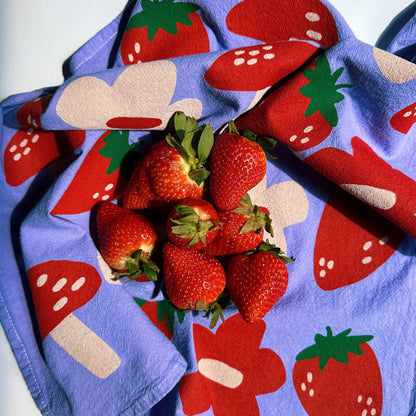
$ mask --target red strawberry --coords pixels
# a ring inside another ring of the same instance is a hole
[[[320,0],[302,0],[294,2],[289,0],[281,0],[277,2],[274,0],[243,0],[235,5],[228,14],[226,20],[226,24],[230,31],[243,36],[250,37],[265,42],[269,42],[293,39],[303,39],[316,41],[325,47],[333,46],[338,40],[338,31],[334,18],[326,6]],[[253,24],[253,18],[255,18],[255,24]]]
[[[266,243],[260,245],[258,250],[251,252],[242,254],[238,254],[232,257],[227,268],[227,287],[231,298],[244,320],[249,323],[255,322],[263,318],[284,294],[287,288],[288,282],[288,272],[285,264],[294,260],[284,257],[279,249]]]
[[[396,130],[404,134],[407,134],[413,125],[416,121],[416,102],[407,106],[396,113],[391,117],[390,122],[391,126]]]
[[[123,197],[123,207],[130,209],[138,209],[157,208],[170,206],[185,198],[201,198],[204,190],[204,182],[209,174],[204,165],[210,152],[213,142],[213,134],[209,125],[202,129],[198,128],[196,120],[186,116],[182,113],[176,113],[175,118],[175,124],[176,136],[167,135],[166,139],[155,144],[137,167],[129,181],[126,191]]]
[[[226,278],[224,269],[218,260],[214,257],[206,254],[199,250],[183,249],[176,246],[169,241],[164,244],[163,255],[165,282],[167,294],[171,302],[179,309],[204,310],[213,308],[217,300],[224,289],[226,284]]]
[[[5,175],[7,183],[12,186],[18,186],[41,171],[47,166],[56,161],[68,155],[81,146],[85,138],[85,131],[65,131],[55,132],[39,130],[29,129],[19,129],[11,139],[6,148],[4,154],[3,159]]]
[[[241,118],[236,124],[239,129],[248,129],[258,134],[274,137],[296,151],[306,150],[317,145],[327,138],[333,129],[338,123],[338,116],[335,104],[343,100],[345,96],[337,90],[351,86],[346,84],[336,84],[344,69],[340,67],[333,73],[326,55],[320,55],[315,62],[310,63],[306,68],[289,79],[266,98],[256,107]]]
[[[257,206],[252,204],[250,197],[247,193],[240,201],[241,206],[231,211],[218,210],[218,214],[221,224],[221,228],[213,241],[202,250],[207,253],[214,256],[236,254],[252,250],[256,248],[263,240],[264,228],[273,236],[270,217],[267,208]]]
[[[244,136],[240,135],[232,122],[229,122],[229,131],[218,136],[215,140],[210,157],[209,166],[211,171],[210,180],[210,193],[215,206],[222,210],[230,210],[237,207],[240,201],[245,194],[262,180],[266,173],[266,156],[262,147],[256,141]]]
[[[210,244],[212,240],[216,237],[220,227],[220,223],[217,212],[213,206],[206,200],[188,198],[181,201],[180,204],[174,206],[168,215],[167,226],[167,231],[170,241],[180,248],[191,248],[196,250],[201,249]]]
[[[130,211],[110,202],[105,202],[99,206],[97,214],[97,239],[100,251],[102,256],[109,266],[117,271],[115,275],[119,277],[128,277],[129,280],[140,277],[143,273],[147,276],[149,280],[156,280],[158,269],[156,265],[150,258],[157,240],[157,236],[153,226],[147,218],[140,214]]]
[[[142,10],[130,18],[120,48],[121,57],[125,65],[195,54],[208,52],[210,48],[208,34],[202,21],[196,12],[200,9],[196,4],[185,2],[174,2],[174,0],[161,0],[155,1],[141,0]]]
[[[51,212],[51,214],[76,214],[88,211],[99,201],[104,201],[111,200],[120,196],[126,185],[124,177],[121,174],[120,169],[123,159],[129,151],[137,145],[137,143],[129,144],[129,131],[107,131],[101,136],[90,150],[66,191]]]
[[[29,101],[22,106],[18,111],[17,115],[17,119],[20,125],[27,128],[41,129],[42,125],[40,117],[46,110],[53,96],[52,94],[43,96],[33,100]]]
[[[307,60],[311,58],[318,48],[306,42],[290,41],[286,42],[272,43],[261,45],[257,45],[239,48],[228,51],[218,57],[205,73],[204,78],[209,84],[215,88],[223,90],[248,91],[256,91],[264,89],[273,85],[303,65]]]
[[[305,349],[297,355],[293,373],[293,382],[300,401],[309,416],[334,415],[381,415],[382,411],[383,393],[382,378],[377,358],[368,343],[373,337],[372,335],[349,336],[351,329],[346,330],[333,337],[331,329],[327,326],[327,335],[315,334],[315,344]]]

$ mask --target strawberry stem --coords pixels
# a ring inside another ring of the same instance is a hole
[[[113,273],[114,277],[113,280],[118,280],[122,278],[126,277],[128,281],[138,278],[144,274],[151,281],[157,281],[157,277],[160,270],[154,261],[153,262],[147,254],[143,254],[141,248],[135,252],[127,262],[127,270],[121,271],[114,271]]]
[[[334,336],[330,327],[326,327],[327,333],[326,337],[320,334],[315,334],[315,344],[308,347],[299,353],[296,357],[297,361],[319,358],[319,366],[320,370],[323,370],[331,358],[341,363],[348,363],[348,353],[359,355],[364,354],[360,346],[361,345],[371,340],[374,337],[370,335],[349,336],[352,330],[348,329]]]

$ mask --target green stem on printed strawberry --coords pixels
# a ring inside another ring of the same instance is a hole
[[[174,117],[176,137],[170,134],[167,135],[166,139],[169,145],[175,148],[187,164],[189,169],[188,176],[200,186],[208,177],[210,173],[204,166],[208,158],[214,142],[213,132],[209,124],[203,128],[198,127],[197,121],[191,117],[185,116],[183,112],[177,112]]]
[[[305,113],[305,118],[319,111],[327,122],[334,128],[338,123],[338,115],[335,104],[342,101],[345,97],[338,90],[342,88],[351,88],[352,84],[336,84],[344,69],[343,66],[332,72],[328,59],[324,53],[317,58],[315,68],[308,68],[303,71],[304,77],[311,81],[299,90],[303,96],[311,99],[308,107]]]
[[[359,345],[364,344],[373,339],[372,335],[349,336],[352,330],[348,329],[334,336],[330,327],[329,326],[325,328],[327,332],[326,336],[319,334],[315,334],[315,344],[308,347],[302,351],[296,356],[296,360],[301,361],[319,357],[319,370],[323,370],[331,358],[341,363],[348,363],[348,353],[360,355],[364,352]]]
[[[240,231],[241,234],[245,234],[254,231],[257,235],[264,229],[273,237],[274,235],[271,223],[272,221],[268,213],[263,210],[258,206],[253,204],[249,195],[250,194],[245,194],[239,202],[242,206],[239,207],[232,210],[232,212],[239,214],[244,215],[248,217],[245,223]]]
[[[177,34],[177,24],[180,23],[186,26],[191,26],[192,22],[188,15],[200,9],[196,4],[181,2],[174,3],[174,0],[157,0],[159,1],[141,0],[142,11],[131,18],[126,29],[127,30],[142,27],[147,27],[148,40],[151,41],[159,29],[171,34]]]
[[[128,282],[129,281],[138,278],[144,274],[151,281],[157,281],[157,277],[160,270],[155,262],[147,255],[142,253],[141,248],[135,252],[127,262],[127,270],[121,271],[116,271],[113,273],[114,277],[113,280],[118,280],[126,276]]]

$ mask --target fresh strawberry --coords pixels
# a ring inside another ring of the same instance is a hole
[[[289,79],[267,97],[256,107],[244,115],[236,124],[239,129],[248,129],[260,135],[271,136],[286,144],[297,152],[314,147],[327,138],[333,129],[338,123],[338,116],[336,104],[342,101],[345,97],[337,90],[352,86],[348,84],[336,84],[343,71],[342,66],[333,73],[326,55],[320,55],[317,60],[308,65],[303,71],[298,73]]]
[[[288,285],[288,273],[286,264],[294,260],[284,256],[280,249],[267,243],[262,243],[256,251],[236,255],[231,258],[227,268],[227,287],[231,298],[244,320],[249,323],[255,322],[263,318],[285,293]]]
[[[3,158],[5,177],[8,184],[12,186],[18,186],[41,171],[52,163],[57,161],[68,155],[81,146],[85,138],[85,131],[63,131],[55,132],[40,130],[36,130],[32,128],[26,129],[22,128],[15,133],[6,147]]]
[[[253,205],[247,193],[240,201],[240,206],[231,211],[219,210],[218,215],[221,224],[221,228],[213,241],[202,250],[207,253],[214,256],[236,254],[241,253],[255,249],[263,241],[264,233],[264,229],[273,236],[273,231],[271,225],[271,220],[267,208]]]
[[[251,46],[234,49],[226,52],[218,57],[204,74],[204,78],[209,84],[215,88],[223,90],[248,91],[256,91],[264,89],[273,85],[303,65],[307,60],[311,58],[318,48],[315,46],[306,42],[296,41],[290,41],[286,42],[282,42]]]
[[[368,342],[374,337],[370,335],[349,336],[351,329],[346,330],[334,336],[330,327],[327,327],[327,335],[315,334],[315,344],[305,349],[297,355],[293,373],[293,382],[298,396],[305,410],[309,416],[333,415],[382,415],[383,392],[382,378],[377,358]]]
[[[42,124],[40,118],[46,110],[53,96],[52,93],[27,102],[18,110],[17,115],[17,119],[20,125],[25,128],[42,129]]]
[[[254,136],[247,137],[240,135],[233,122],[229,122],[229,132],[222,133],[215,140],[210,157],[209,164],[211,173],[210,178],[210,194],[215,206],[222,210],[230,210],[237,207],[240,201],[245,194],[262,180],[266,173],[266,155],[260,144],[255,141]]]
[[[120,171],[123,159],[138,143],[129,144],[129,131],[107,131],[100,137],[88,153],[83,162],[63,195],[51,212],[51,214],[76,214],[88,211],[99,201],[108,201],[118,197],[124,191],[126,184],[125,180]]]
[[[237,3],[230,11],[227,16],[226,21],[227,26],[230,31],[243,36],[253,38],[265,42],[269,42],[293,39],[313,40],[325,47],[333,46],[338,40],[338,30],[333,16],[326,6],[320,0],[302,0],[294,2],[289,0],[281,0],[277,2],[274,0],[244,0]],[[255,24],[253,24],[253,18],[255,18]]]
[[[217,211],[209,202],[201,199],[196,199],[188,198],[180,201],[180,204],[174,206],[168,215],[167,226],[167,231],[170,241],[179,247],[184,248],[201,249],[209,245],[216,236],[220,227],[220,223]]]
[[[127,210],[117,205],[110,202],[104,202],[99,207],[97,213],[97,239],[100,252],[102,256],[109,266],[114,269],[116,278],[126,277],[131,280],[141,277],[143,273],[151,280],[157,280],[158,267],[150,258],[157,240],[157,236],[154,228],[150,221],[144,216],[133,211]]]
[[[174,118],[176,135],[167,134],[166,139],[156,143],[134,171],[129,181],[122,203],[125,208],[132,209],[141,209],[169,207],[185,198],[201,198],[204,191],[204,185],[209,173],[204,166],[212,147],[213,141],[213,134],[209,124],[203,129],[199,128],[195,119],[186,116],[179,111]]]
[[[120,51],[122,59],[125,65],[195,54],[208,52],[210,48],[208,34],[202,21],[197,12],[200,8],[196,4],[185,2],[174,2],[174,0],[161,0],[155,1],[141,0],[142,10],[130,18],[121,43]]]
[[[416,102],[405,107],[393,115],[390,121],[390,125],[396,130],[406,135],[412,127],[416,120]]]
[[[217,308],[217,300],[224,289],[226,284],[226,278],[224,269],[220,262],[214,257],[208,255],[200,250],[183,249],[176,246],[169,241],[164,244],[163,253],[163,268],[165,279],[165,284],[168,297],[173,304],[179,309],[192,310],[204,310],[209,311]]]

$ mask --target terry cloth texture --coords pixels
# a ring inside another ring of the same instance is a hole
[[[392,21],[375,46],[358,40],[335,8],[324,0],[129,1],[122,13],[70,57],[63,65],[65,79],[62,85],[12,96],[1,103],[0,134],[2,169],[0,176],[0,231],[1,235],[0,320],[34,400],[44,416],[127,416],[208,415],[220,416],[321,415],[415,415],[416,311],[416,137],[416,85],[414,4]],[[90,212],[98,201],[119,201],[133,164],[150,145],[161,138],[174,112],[180,110],[219,131],[232,119],[238,128],[273,137],[278,143],[267,165],[267,176],[250,194],[254,203],[269,208],[275,235],[268,239],[297,260],[287,265],[290,283],[283,297],[261,322],[245,324],[234,306],[225,311],[225,321],[211,330],[203,312],[176,314],[153,282],[114,281],[95,244]]]

